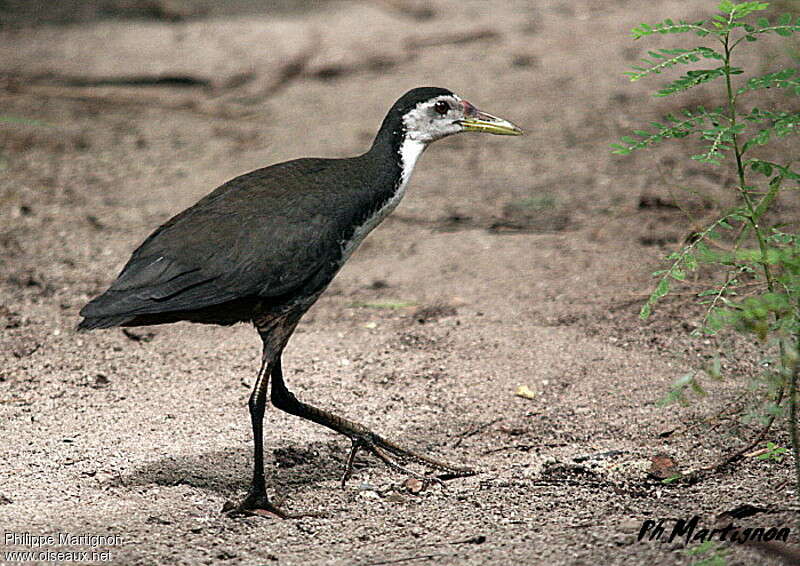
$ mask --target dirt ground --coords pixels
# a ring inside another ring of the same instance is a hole
[[[750,505],[759,512],[737,520],[744,527],[792,526],[789,544],[798,544],[790,458],[771,463],[751,458],[695,484],[664,484],[651,473],[654,456],[667,455],[681,471],[705,466],[746,445],[756,429],[724,416],[756,369],[757,353],[743,343],[729,342],[722,369],[734,376],[688,407],[658,407],[673,380],[711,359],[720,343],[688,336],[702,315],[685,292],[643,324],[636,315],[653,282],[650,274],[692,228],[671,203],[679,186],[718,196],[731,180],[723,172],[685,159],[690,150],[675,144],[625,158],[610,155],[608,144],[638,125],[688,103],[714,104],[703,90],[682,99],[653,99],[646,93],[659,82],[631,85],[622,74],[648,47],[676,45],[675,37],[634,44],[626,32],[638,22],[703,17],[714,3],[671,0],[650,4],[619,0],[486,3],[472,0],[356,2],[164,2],[61,2],[59,11],[36,12],[39,2],[0,3],[0,357],[0,522],[4,535],[2,550],[109,551],[94,561],[121,564],[453,564],[691,564],[686,541],[636,541],[645,519],[698,517],[709,527],[721,513]],[[339,482],[349,443],[328,430],[270,409],[266,425],[268,480],[275,500],[290,512],[319,514],[298,519],[230,518],[220,513],[224,502],[241,497],[249,486],[251,435],[246,403],[259,360],[259,338],[250,326],[223,328],[188,324],[76,334],[77,311],[110,283],[136,245],[157,225],[236,174],[301,155],[344,156],[364,152],[389,105],[408,89],[424,85],[446,86],[481,108],[515,121],[529,132],[524,138],[460,135],[434,144],[421,159],[404,202],[363,244],[300,325],[284,357],[288,384],[300,396],[430,455],[476,467],[481,473],[418,492],[403,477],[365,456],[344,490]],[[14,544],[7,534],[117,535],[116,544]],[[729,564],[782,564],[749,547],[722,544]],[[765,41],[752,54],[754,70],[786,62],[786,51]],[[522,385],[534,392],[533,399],[514,395]],[[785,446],[788,437],[777,430],[769,438]]]

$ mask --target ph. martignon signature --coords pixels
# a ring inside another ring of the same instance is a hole
[[[684,538],[687,544],[691,542],[703,542],[717,540],[743,544],[750,541],[781,541],[786,542],[790,533],[790,527],[743,527],[731,523],[723,527],[706,528],[700,525],[700,516],[696,515],[689,519],[671,519],[667,518],[653,519],[648,519],[643,522],[638,534],[638,541],[646,540],[670,543],[677,538]]]

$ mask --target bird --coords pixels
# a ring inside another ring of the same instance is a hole
[[[248,401],[253,437],[253,473],[249,491],[238,504],[226,504],[225,511],[231,514],[255,514],[285,518],[291,516],[273,503],[267,493],[264,469],[263,419],[268,399],[276,408],[341,433],[352,443],[341,482],[343,487],[351,474],[358,451],[371,453],[393,470],[418,478],[427,484],[436,472],[443,478],[473,475],[473,469],[447,463],[405,448],[358,423],[301,401],[287,388],[282,371],[282,353],[303,315],[318,299],[359,244],[401,201],[419,157],[432,142],[462,132],[481,132],[500,135],[520,135],[524,132],[510,121],[483,112],[447,88],[421,87],[408,91],[391,105],[368,151],[351,158],[301,158],[267,166],[233,178],[153,231],[136,250],[108,289],[81,308],[78,331],[172,323],[182,321],[228,326],[238,323],[252,323],[262,340],[261,364]],[[423,474],[407,468],[411,462],[427,471]]]

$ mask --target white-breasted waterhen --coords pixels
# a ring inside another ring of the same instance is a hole
[[[269,501],[265,487],[262,426],[269,382],[271,401],[277,408],[327,427],[352,439],[352,447],[342,481],[349,477],[357,450],[368,450],[391,468],[428,481],[431,477],[406,469],[402,464],[409,461],[448,476],[465,476],[474,472],[400,447],[359,424],[299,401],[284,385],[280,355],[304,313],[316,301],[357,246],[376,225],[394,209],[402,197],[418,157],[431,142],[456,133],[472,131],[515,136],[523,132],[512,123],[480,111],[447,89],[424,87],[409,91],[390,108],[369,151],[357,157],[340,159],[304,158],[277,164],[236,177],[160,226],[139,246],[109,289],[83,307],[78,330],[148,325],[186,321],[223,325],[252,321],[263,341],[262,363],[249,402],[254,438],[254,472],[250,493],[233,511],[286,516]]]

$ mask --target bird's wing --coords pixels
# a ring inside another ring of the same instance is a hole
[[[322,185],[328,177],[318,175],[328,168],[329,160],[298,160],[256,171],[230,181],[156,230],[134,253],[110,288],[83,308],[80,316],[91,318],[196,310],[244,297],[277,297],[313,284],[317,277],[331,270],[338,259],[342,234],[342,209],[329,201],[336,192]]]

